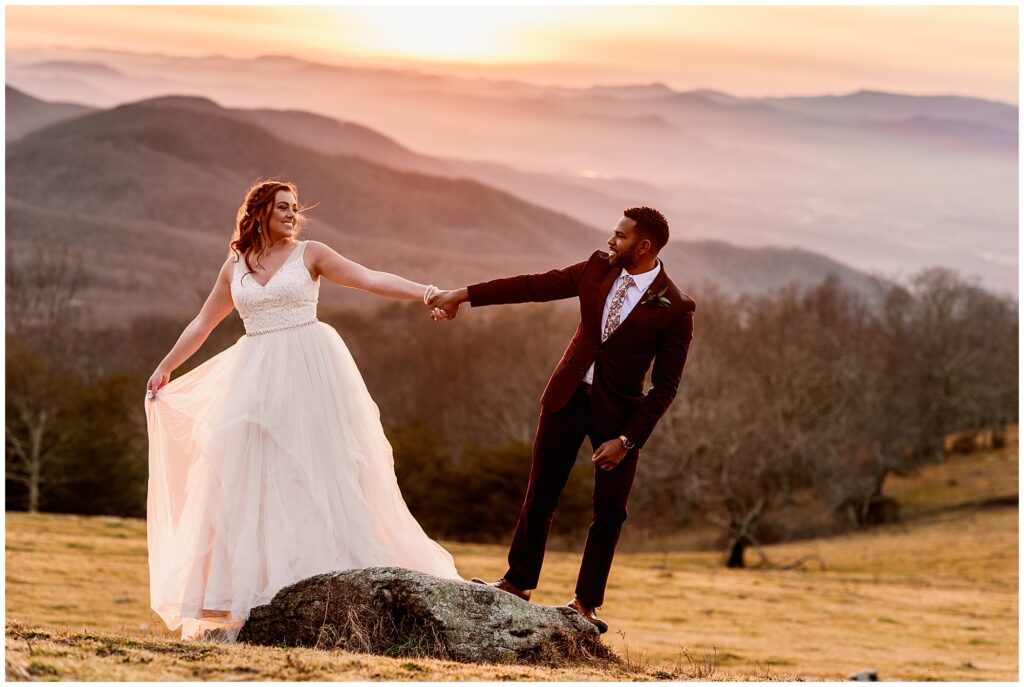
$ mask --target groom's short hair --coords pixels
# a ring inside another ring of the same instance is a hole
[[[636,222],[636,231],[641,234],[644,238],[648,238],[657,250],[663,248],[669,240],[669,228],[667,220],[662,213],[655,209],[645,206],[628,208],[623,212],[624,216]]]

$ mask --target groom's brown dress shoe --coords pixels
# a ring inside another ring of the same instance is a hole
[[[596,616],[595,609],[589,607],[584,604],[578,599],[575,599],[566,606],[571,608],[577,612],[586,620],[596,626],[600,634],[607,632],[608,628],[608,624]]]
[[[504,577],[492,583],[488,583],[479,578],[471,578],[473,583],[491,586],[514,595],[528,602],[531,594],[530,590],[521,590],[509,582]]]

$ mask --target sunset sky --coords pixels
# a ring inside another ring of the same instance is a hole
[[[864,88],[918,94],[953,94],[977,96],[1018,103],[1017,7],[821,7],[525,6],[480,6],[440,7],[255,7],[7,6],[6,37],[9,60],[22,48],[52,46],[100,48],[179,55],[288,55],[327,63],[414,67],[431,71],[579,86],[661,81],[677,89],[713,88],[742,96],[804,95],[848,92]]]

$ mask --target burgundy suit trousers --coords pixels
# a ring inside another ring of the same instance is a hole
[[[580,385],[568,403],[556,412],[542,410],[533,449],[530,478],[508,557],[509,568],[504,577],[520,589],[535,589],[538,582],[554,512],[584,439],[588,437],[594,450],[607,440],[617,437],[619,432],[609,433],[609,428],[597,428],[593,423],[589,396],[584,385]],[[627,503],[637,469],[639,451],[634,449],[612,470],[595,469],[595,483],[593,495],[594,512],[585,547],[575,592],[580,601],[591,607],[601,607],[617,542],[627,514]]]

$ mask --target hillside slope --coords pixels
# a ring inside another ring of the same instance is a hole
[[[627,661],[622,670],[601,671],[585,668],[470,666],[413,658],[388,658],[329,651],[199,645],[176,642],[148,606],[145,522],[130,519],[7,513],[7,654],[9,679],[54,678],[66,680],[256,679],[377,680],[533,680],[770,679],[837,680],[870,666],[885,680],[1016,680],[1017,671],[1017,508],[998,509],[953,511],[940,516],[844,536],[764,547],[771,560],[788,560],[815,553],[827,566],[810,565],[801,570],[725,569],[720,553],[681,551],[619,554],[616,559],[602,616],[612,625],[604,641]],[[579,563],[578,551],[551,550],[533,603],[559,605],[570,599]],[[497,577],[504,569],[505,547],[445,542],[463,576]]]
[[[69,119],[93,111],[94,108],[72,103],[58,102],[50,102],[38,99],[10,86],[5,87],[5,141],[9,143],[32,132],[57,122]]]

